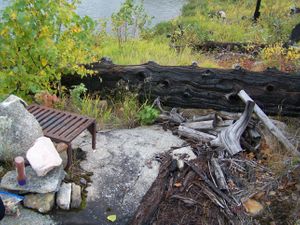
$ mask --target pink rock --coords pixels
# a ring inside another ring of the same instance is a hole
[[[59,155],[54,145],[50,139],[45,137],[41,137],[36,140],[34,144],[27,152],[26,157],[34,171],[36,172],[38,176],[44,176],[50,171],[54,168],[61,165],[62,164],[62,160]]]

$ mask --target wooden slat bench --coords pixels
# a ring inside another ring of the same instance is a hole
[[[52,141],[57,142],[65,142],[68,146],[67,153],[68,157],[67,168],[68,169],[72,163],[72,149],[71,142],[80,134],[85,130],[88,129],[92,136],[92,148],[95,149],[96,147],[96,123],[95,119],[73,113],[68,112],[59,110],[35,104],[27,106],[27,110],[36,118],[43,130],[44,136],[49,137]]]

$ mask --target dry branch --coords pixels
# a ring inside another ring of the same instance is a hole
[[[212,135],[199,131],[180,125],[178,128],[178,132],[179,136],[182,136],[189,139],[195,140],[201,142],[208,142],[215,139],[217,137],[213,135]]]
[[[219,164],[217,159],[216,158],[212,158],[211,161],[211,165],[213,168],[217,183],[221,191],[222,190],[228,190],[228,188],[226,180],[224,174],[220,165]]]
[[[240,118],[239,120],[238,120],[233,124],[224,130],[219,134],[218,138],[212,141],[211,142],[212,145],[217,146],[224,146],[229,153],[230,155],[234,155],[241,151],[242,151],[241,145],[240,144],[240,140],[241,136],[245,130],[251,118],[251,117],[255,103],[252,101],[248,101],[245,108],[244,112]]]
[[[215,128],[215,121],[213,120],[209,120],[207,121],[191,122],[182,123],[181,125],[186,127],[189,128],[197,130],[210,130]]]
[[[264,124],[267,128],[278,140],[283,146],[293,154],[299,156],[300,156],[299,150],[298,152],[296,148],[296,147],[291,143],[290,142],[283,134],[272,122],[268,117],[261,109],[257,104],[255,104],[254,109],[254,111],[259,118]],[[238,95],[245,103],[249,101],[253,101],[247,93],[243,90],[241,90],[238,94]]]

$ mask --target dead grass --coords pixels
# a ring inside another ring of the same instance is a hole
[[[263,134],[263,138],[261,144],[261,149],[260,154],[261,152],[262,163],[268,166],[275,174],[279,176],[286,173],[290,169],[294,167],[295,165],[299,164],[300,160],[299,158],[294,156],[283,147],[274,136],[270,134],[271,133],[264,128],[260,128]],[[285,122],[286,126],[280,126],[278,123],[277,125],[287,138],[298,148],[299,144],[300,136],[300,131],[299,127],[300,123],[299,119],[293,118],[282,117],[278,119]]]

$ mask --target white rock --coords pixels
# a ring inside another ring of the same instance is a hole
[[[226,19],[226,13],[224,11],[220,10],[219,12],[218,10],[218,16],[223,19]]]
[[[81,195],[81,188],[80,186],[75,184],[76,183],[72,183],[72,187],[71,202],[71,208],[79,208],[81,204],[82,200]]]
[[[57,194],[56,199],[56,203],[60,209],[68,210],[70,209],[71,197],[72,186],[71,183],[62,183],[62,184]]]
[[[197,157],[192,150],[192,149],[189,145],[188,147],[184,147],[173,150],[171,154],[173,159],[179,160],[183,158],[183,159],[190,160],[196,159]]]
[[[62,164],[62,160],[59,155],[54,145],[50,139],[45,137],[41,137],[36,140],[36,141],[33,146],[29,149],[26,155],[26,157],[28,160],[30,164],[37,174],[39,176],[44,176],[50,171],[54,168],[61,165]]]

